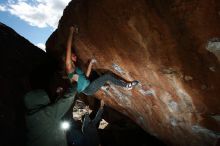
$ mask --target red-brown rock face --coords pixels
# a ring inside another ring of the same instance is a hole
[[[103,89],[96,93],[97,97],[105,100],[108,105],[123,113],[128,116],[149,133],[156,136],[171,145],[210,146],[219,144],[220,130],[220,0],[166,0],[119,0],[115,1],[109,0],[73,0],[65,10],[63,16],[60,21],[58,29],[50,38],[47,43],[47,51],[57,57],[66,49],[61,46],[65,46],[69,27],[73,24],[78,24],[80,29],[80,33],[76,42],[77,52],[84,65],[91,58],[96,58],[98,62],[94,69],[107,69],[128,80],[136,79],[140,81],[140,85],[133,90],[127,91],[119,87],[112,85],[109,91]]]

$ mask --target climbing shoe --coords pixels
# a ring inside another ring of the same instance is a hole
[[[139,83],[137,80],[135,80],[129,83],[127,83],[126,88],[128,90],[130,90],[134,87]]]

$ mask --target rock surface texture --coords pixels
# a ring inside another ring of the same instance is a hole
[[[97,98],[104,99],[108,105],[128,116],[145,130],[151,134],[161,139],[169,145],[190,146],[219,146],[220,130],[220,0],[147,0],[73,0],[66,8],[62,17],[60,20],[58,28],[47,41],[47,51],[56,58],[59,58],[64,51],[68,34],[68,30],[71,25],[78,24],[80,32],[75,43],[77,54],[84,67],[89,59],[93,58],[97,59],[97,63],[94,69],[104,69],[109,70],[130,81],[136,79],[141,83],[133,90],[128,91],[111,84],[109,90],[102,89],[96,93]]]

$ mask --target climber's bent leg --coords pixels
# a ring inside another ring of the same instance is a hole
[[[98,78],[90,83],[90,85],[82,92],[87,95],[92,95],[96,92],[108,81],[109,81],[116,85],[123,87],[127,87],[128,82],[127,84],[125,81],[118,79],[114,76],[111,74],[107,74],[103,75]]]

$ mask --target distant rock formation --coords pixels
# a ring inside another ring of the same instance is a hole
[[[32,89],[38,88],[42,88],[46,89],[49,83],[48,78],[48,73],[50,68],[48,58],[45,52],[40,49],[32,44],[27,40],[18,34],[13,30],[0,22],[0,68],[1,66],[0,75],[0,132],[1,138],[0,145],[4,146],[21,145],[25,145],[24,141],[25,135],[24,114],[23,97],[25,93]]]
[[[104,89],[97,92],[96,96],[105,100],[108,105],[126,115],[148,132],[163,140],[169,145],[188,146],[215,146],[219,145],[220,129],[220,64],[219,60],[220,16],[220,1],[214,0],[184,0],[172,1],[150,0],[73,0],[64,11],[62,18],[60,20],[58,28],[47,41],[47,51],[55,57],[60,57],[65,50],[65,46],[68,34],[69,25],[78,24],[80,32],[76,42],[77,53],[84,66],[90,58],[96,57],[98,63],[95,69],[107,69],[128,80],[136,79],[140,81],[140,85],[131,91],[126,91],[118,87],[112,85],[108,91]]]

